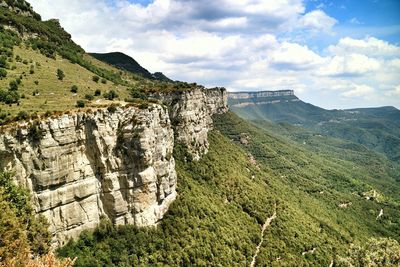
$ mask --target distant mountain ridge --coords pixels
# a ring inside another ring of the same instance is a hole
[[[141,66],[136,60],[129,56],[123,53],[119,52],[112,52],[110,53],[89,53],[90,55],[99,60],[116,67],[142,76],[145,78],[157,80],[162,81],[166,81],[171,82],[169,81],[173,81],[160,72],[157,72],[153,74],[146,69]]]
[[[385,154],[390,158],[396,160],[400,160],[400,111],[394,107],[362,108],[343,110],[327,110],[302,101],[294,95],[293,90],[285,90],[283,91],[270,91],[238,93],[229,93],[228,104],[233,112],[237,114],[241,117],[253,121],[269,121],[281,123],[287,123],[313,130],[318,133],[347,140],[364,145],[369,148]]]

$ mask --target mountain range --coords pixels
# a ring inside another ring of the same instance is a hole
[[[122,53],[90,54],[73,41],[58,20],[43,21],[27,2],[22,0],[0,0],[0,209],[0,266],[41,266],[49,262],[64,266],[398,266],[400,262],[400,153],[400,111],[393,107],[341,110],[326,110],[301,101],[292,90],[228,93],[225,88],[206,88],[200,85],[174,81],[158,73],[151,74],[132,58]]]

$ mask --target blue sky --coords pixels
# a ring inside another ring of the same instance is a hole
[[[85,0],[30,0],[31,4],[45,19],[58,18],[67,31],[71,33],[74,40],[89,52],[102,52],[121,51],[133,57],[152,72],[161,71],[173,79],[199,83],[208,86],[223,86],[232,91],[276,90],[289,88],[294,89],[299,97],[313,104],[327,108],[344,108],[392,105],[400,109],[400,0],[337,0],[217,0]]]

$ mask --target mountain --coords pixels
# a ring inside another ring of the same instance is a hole
[[[46,262],[55,262],[60,266],[79,266],[347,266],[362,266],[361,262],[368,260],[378,266],[398,266],[400,251],[400,165],[394,158],[380,152],[385,143],[371,138],[385,134],[396,137],[398,110],[391,108],[338,111],[327,111],[300,101],[292,91],[245,93],[229,98],[225,88],[206,88],[196,84],[162,81],[144,77],[99,60],[85,52],[62,27],[57,20],[42,21],[26,1],[20,0],[0,0],[0,210],[0,266],[44,266]],[[353,140],[320,133],[315,128],[322,125],[357,122],[356,131],[363,130],[370,138],[368,147]],[[250,119],[244,119],[227,110],[228,101],[235,112],[243,111]],[[277,122],[266,117],[270,111]],[[379,127],[382,133],[371,131]]]
[[[391,159],[398,161],[400,160],[400,111],[393,107],[387,107],[341,110],[326,110],[316,106],[304,102],[297,98],[291,90],[284,91],[270,92],[271,96],[267,92],[247,93],[229,93],[229,97],[228,102],[231,110],[243,118],[253,121],[261,121],[265,120],[274,122],[283,123],[283,122],[302,127],[312,130],[319,134],[345,139],[365,146],[379,152],[383,153]]]
[[[90,53],[90,55],[99,60],[114,66],[121,69],[137,74],[149,79],[153,79],[162,81],[166,81],[170,82],[171,80],[163,74],[159,72],[152,74],[146,69],[141,66],[138,62],[131,57],[127,55],[120,52],[114,52],[110,53]]]

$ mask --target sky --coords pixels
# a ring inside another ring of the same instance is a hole
[[[122,52],[134,58],[144,67],[153,72],[161,71],[173,80],[195,82],[209,87],[222,86],[231,91],[252,91],[294,89],[296,95],[305,101],[321,107],[332,109],[385,106],[394,106],[400,109],[400,0],[394,0],[192,0],[28,0],[43,19],[57,18],[77,43],[88,52]]]

